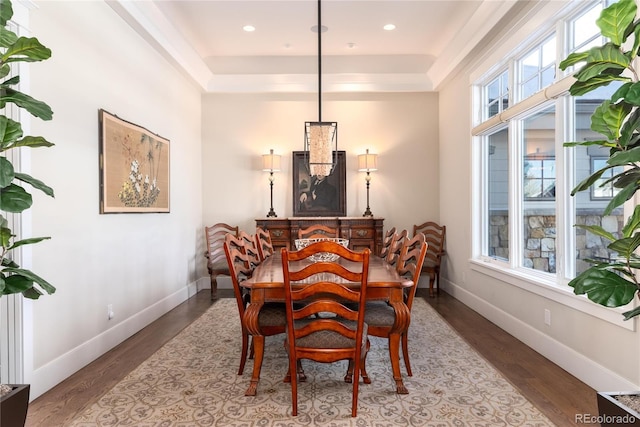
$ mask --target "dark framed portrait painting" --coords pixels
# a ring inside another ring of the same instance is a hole
[[[344,151],[337,151],[337,163],[332,173],[328,176],[310,176],[307,163],[308,157],[303,151],[293,151],[293,216],[346,216],[346,156]]]

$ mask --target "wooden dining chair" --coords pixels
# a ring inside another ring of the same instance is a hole
[[[252,382],[259,377],[264,351],[264,337],[284,333],[286,328],[286,312],[284,303],[265,303],[260,310],[258,317],[258,324],[261,335],[255,335],[250,343],[250,333],[244,322],[244,313],[251,302],[248,293],[243,292],[241,283],[252,275],[251,256],[247,255],[245,241],[228,233],[223,244],[225,254],[231,274],[233,288],[241,324],[242,336],[242,341],[240,365],[238,371],[238,375],[242,375],[248,354],[250,344],[253,350],[254,358],[254,371],[252,377]],[[257,381],[251,389],[253,393],[247,391],[246,395],[254,395]]]
[[[255,234],[256,244],[261,262],[262,261],[273,254],[274,250],[269,231],[264,229],[260,227],[256,227],[256,232]]]
[[[315,224],[306,228],[298,230],[298,238],[302,239],[305,238],[321,238],[325,237],[338,238],[338,230],[335,228],[327,226],[320,224]]]
[[[397,265],[397,270],[399,274],[412,280],[414,285],[404,290],[404,301],[410,312],[413,303],[428,245],[425,240],[424,236],[419,234],[410,239],[405,239],[402,248]],[[396,321],[396,316],[394,308],[385,301],[366,301],[365,320],[368,326],[368,331],[369,335],[385,338],[390,338],[392,330]],[[401,341],[404,361],[408,376],[412,376],[412,372],[409,360],[408,343],[408,331],[404,331],[401,336]],[[390,356],[392,351],[397,352],[396,346],[399,344],[389,342],[389,346]]]
[[[256,244],[256,240],[255,236],[248,233],[242,230],[238,231],[238,237],[243,243],[244,249],[251,267],[254,268],[260,264],[261,260],[258,248]]]
[[[211,226],[205,227],[206,247],[205,256],[207,259],[207,267],[211,282],[211,300],[217,298],[217,275],[229,275],[230,274],[223,247],[225,235],[229,233],[237,237],[239,231],[239,227],[229,225],[225,223],[218,223]]]
[[[382,242],[382,246],[379,255],[382,259],[387,258],[394,236],[396,232],[396,227],[391,227],[393,228],[388,229],[383,238]]]
[[[360,373],[365,382],[369,382],[363,363],[369,347],[367,335],[367,327],[364,321],[364,312],[369,264],[370,250],[365,248],[362,252],[352,251],[335,242],[321,241],[312,244],[298,251],[289,251],[285,248],[281,249],[285,291],[287,322],[286,348],[289,356],[289,373],[287,378],[291,381],[292,399],[292,415],[297,416],[297,365],[302,358],[324,363],[330,363],[340,360],[349,360],[352,370],[348,372],[345,381],[351,381],[353,390],[352,405],[352,417],[357,416],[358,389]],[[339,259],[333,262],[297,262],[319,253],[329,253],[338,255]],[[357,304],[360,309],[350,309],[345,303]],[[350,261],[346,266],[339,262]]]
[[[422,270],[429,275],[429,293],[430,297],[434,297],[434,284],[436,289],[436,293],[439,293],[440,275],[441,264],[442,258],[445,254],[445,250],[446,226],[442,226],[435,222],[429,221],[419,225],[414,225],[413,230],[414,237],[418,233],[422,233],[425,237],[425,239],[428,244],[428,248],[424,263]]]
[[[394,234],[390,244],[389,249],[386,260],[389,264],[395,266],[397,263],[404,241],[407,237],[408,233],[407,230],[403,230]]]

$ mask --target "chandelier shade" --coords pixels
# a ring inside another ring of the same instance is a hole
[[[327,176],[331,174],[337,162],[337,122],[305,122],[305,152],[308,153],[308,162],[309,174],[312,176]]]
[[[322,26],[321,19],[321,1],[318,0],[318,23],[316,29],[318,36],[318,122],[305,122],[305,131],[304,150],[306,158],[305,160],[310,176],[327,176],[332,173],[337,163],[337,122],[322,122],[322,86],[321,33],[327,28]]]

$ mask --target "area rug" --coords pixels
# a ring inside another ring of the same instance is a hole
[[[291,386],[282,381],[287,369],[287,356],[283,344],[283,336],[268,336],[257,397],[245,397],[253,366],[252,360],[248,361],[243,376],[237,376],[240,351],[240,328],[235,299],[220,299],[205,313],[136,369],[71,423],[72,427],[99,426],[247,426],[265,427],[278,426],[358,427],[437,426],[553,426],[552,422],[519,393],[504,377],[473,349],[420,297],[413,304],[409,341],[413,377],[408,377],[401,361],[405,384],[409,390],[409,395],[396,395],[392,376],[386,339],[372,337],[367,366],[372,383],[360,386],[358,416],[351,418],[351,385],[343,382],[347,362],[323,364],[303,360],[307,381],[298,386],[298,416],[291,417]]]

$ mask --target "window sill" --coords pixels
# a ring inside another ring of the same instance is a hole
[[[634,302],[625,307],[611,308],[604,307],[592,302],[585,296],[574,295],[570,287],[556,283],[554,276],[542,273],[537,274],[527,269],[515,269],[508,267],[506,263],[489,258],[485,259],[471,259],[470,264],[471,269],[479,273],[518,287],[525,290],[613,324],[631,331],[636,331],[636,320],[632,319],[627,321],[623,320],[622,312],[632,309]]]

